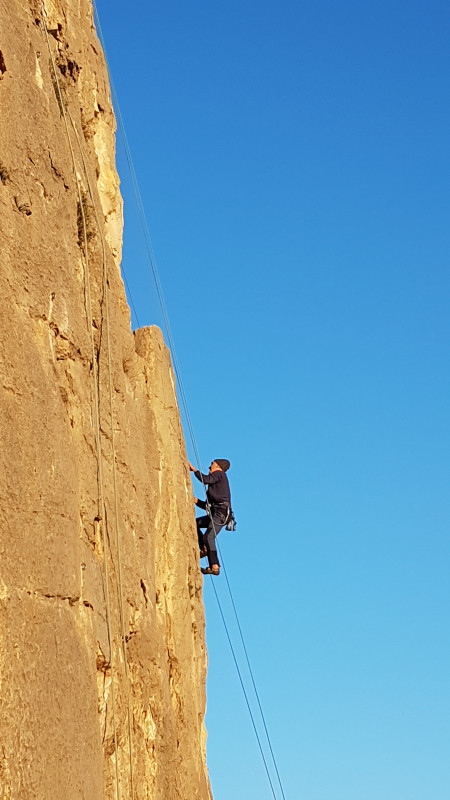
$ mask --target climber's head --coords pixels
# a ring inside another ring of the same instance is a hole
[[[215,459],[211,464],[210,468],[210,472],[213,472],[219,470],[226,472],[230,467],[230,461],[226,459]]]

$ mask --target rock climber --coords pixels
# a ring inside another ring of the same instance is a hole
[[[200,569],[203,574],[220,575],[220,565],[218,559],[215,539],[220,530],[228,521],[231,514],[231,496],[229,482],[226,473],[231,465],[228,459],[217,459],[211,462],[208,475],[202,473],[189,463],[189,467],[197,479],[208,487],[206,491],[207,502],[194,497],[194,503],[200,508],[207,511],[207,515],[196,518],[199,545],[200,549],[200,557],[208,556],[209,567]],[[206,529],[205,534],[202,533],[202,529]]]

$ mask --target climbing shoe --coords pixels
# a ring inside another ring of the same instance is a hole
[[[220,568],[217,564],[212,567],[202,568],[201,569],[202,574],[207,575],[213,575],[218,576],[220,573]]]
[[[201,549],[199,553],[201,559],[202,558],[207,556],[207,551],[206,547],[202,549]]]

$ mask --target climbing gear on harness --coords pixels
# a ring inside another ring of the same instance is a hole
[[[230,511],[226,525],[226,530],[230,531],[235,532],[237,527],[237,523],[233,512],[230,508]]]

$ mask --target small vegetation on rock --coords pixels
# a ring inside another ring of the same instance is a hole
[[[94,209],[88,197],[87,192],[83,190],[81,193],[81,204],[78,200],[77,207],[77,219],[78,241],[79,246],[84,250],[85,238],[89,243],[96,235],[96,222]]]

